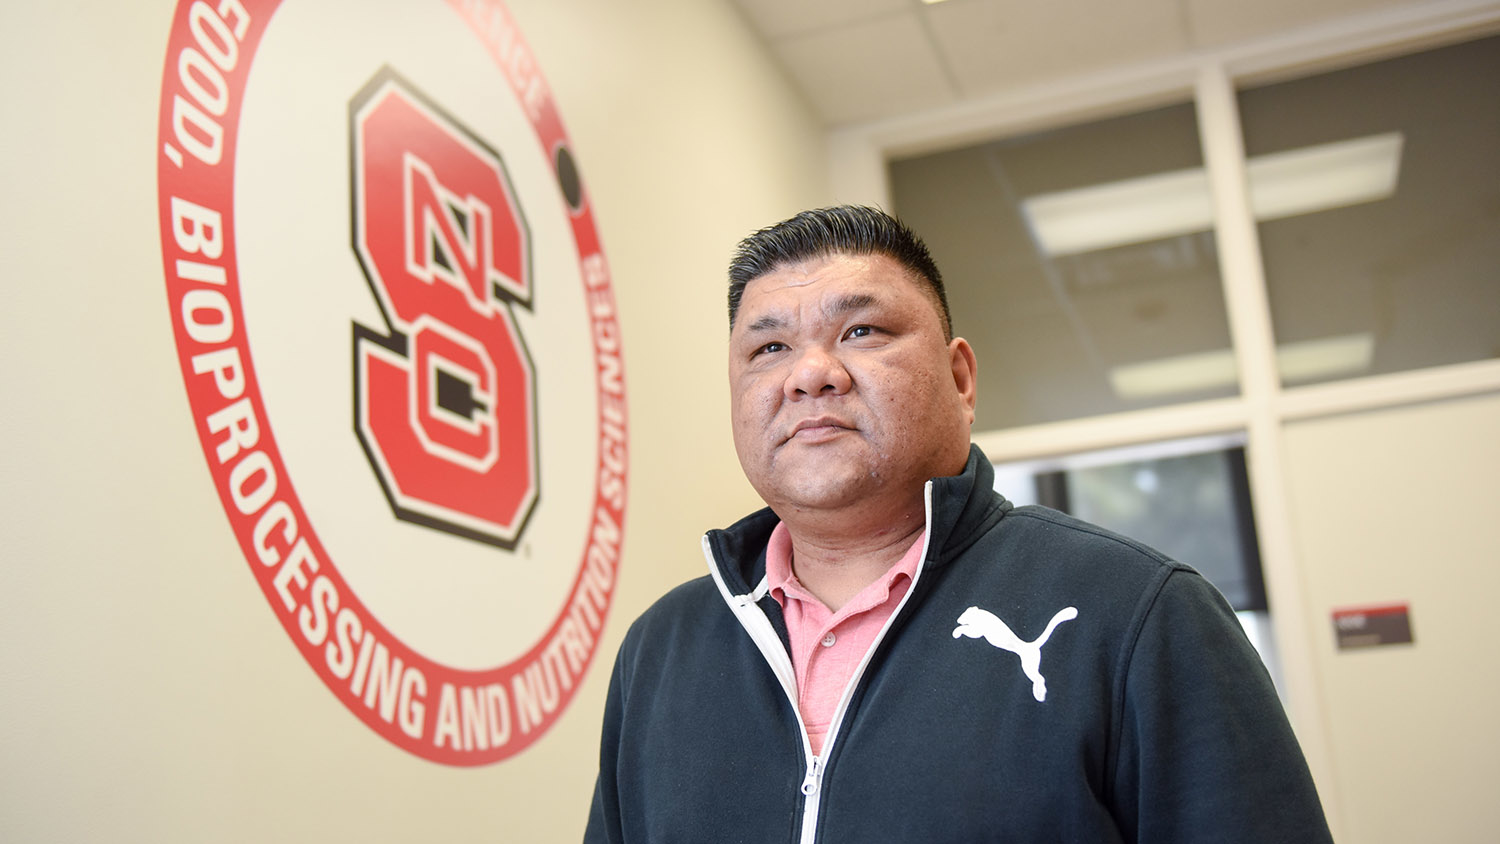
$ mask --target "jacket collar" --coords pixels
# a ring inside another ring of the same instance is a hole
[[[932,508],[926,567],[930,569],[944,565],[966,550],[1014,506],[993,490],[994,478],[993,467],[980,449],[972,443],[965,468],[959,475],[935,478],[930,481]],[[780,519],[768,508],[762,508],[723,530],[711,530],[705,537],[726,586],[735,594],[749,594],[765,576],[765,549],[771,533]]]

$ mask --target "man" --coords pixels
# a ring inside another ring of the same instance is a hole
[[[1277,842],[1330,840],[1312,782],[1266,672],[1221,596],[1194,571],[1136,543],[1042,507],[1014,508],[994,491],[992,466],[968,441],[976,398],[976,358],[967,341],[953,337],[941,278],[922,243],[898,221],[874,209],[845,207],[806,212],[746,238],[731,264],[729,370],[734,441],[745,474],[769,507],[703,539],[710,574],[668,593],[633,625],[621,646],[606,706],[599,775],[587,842]]]

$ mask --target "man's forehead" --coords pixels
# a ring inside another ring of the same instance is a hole
[[[818,256],[780,265],[746,283],[739,304],[740,317],[752,316],[748,312],[776,308],[780,302],[806,298],[813,293],[825,297],[822,308],[844,311],[851,307],[849,296],[864,296],[857,306],[867,307],[912,293],[931,299],[927,286],[908,268],[894,259],[881,253],[863,254],[835,253],[827,256]]]
[[[887,256],[878,254],[864,255],[835,254],[827,257],[817,257],[780,265],[746,283],[741,299],[764,298],[779,291],[805,292],[801,288],[826,288],[830,289],[854,287],[876,296],[885,289],[898,296],[902,287],[909,287],[921,292],[921,286],[907,268]]]
[[[798,286],[816,283],[824,280],[857,277],[867,277],[883,268],[900,269],[899,264],[887,256],[878,253],[862,254],[837,252],[824,255],[816,255],[779,264],[749,282],[747,288],[762,282],[763,286]]]

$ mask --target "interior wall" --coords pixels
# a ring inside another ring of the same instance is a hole
[[[467,770],[426,762],[387,743],[349,713],[300,658],[259,592],[216,496],[185,396],[168,311],[157,222],[157,114],[173,2],[9,4],[0,13],[0,65],[5,79],[0,232],[0,383],[4,392],[0,454],[0,641],[0,841],[579,840],[592,790],[602,701],[612,656],[628,622],[665,589],[704,570],[697,539],[704,528],[728,523],[757,503],[734,459],[725,410],[723,273],[732,244],[750,230],[829,199],[821,130],[804,104],[726,3],[695,0],[507,2],[552,88],[592,200],[620,311],[631,425],[630,502],[615,598],[593,666],[563,718],[535,745],[504,762]],[[337,38],[382,25],[379,5],[354,4],[361,18]]]
[[[1483,633],[1500,585],[1500,537],[1488,488],[1491,474],[1500,464],[1500,395],[1492,394],[1291,423],[1285,429],[1286,474],[1300,561],[1313,613],[1317,666],[1347,839],[1374,844],[1430,840],[1474,842],[1492,841],[1500,816],[1491,788],[1500,778],[1500,728],[1493,714],[1500,709],[1500,678],[1493,647]],[[1331,611],[1392,603],[1409,604],[1414,643],[1337,651]]]

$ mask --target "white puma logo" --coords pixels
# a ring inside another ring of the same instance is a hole
[[[982,637],[995,647],[1015,653],[1020,659],[1023,672],[1033,682],[1032,693],[1037,702],[1044,701],[1046,694],[1046,683],[1040,671],[1041,649],[1059,624],[1077,617],[1078,611],[1073,607],[1067,607],[1056,613],[1040,636],[1033,643],[1020,640],[999,617],[977,606],[971,606],[958,617],[958,625],[952,634],[955,639],[964,636],[971,638]]]

